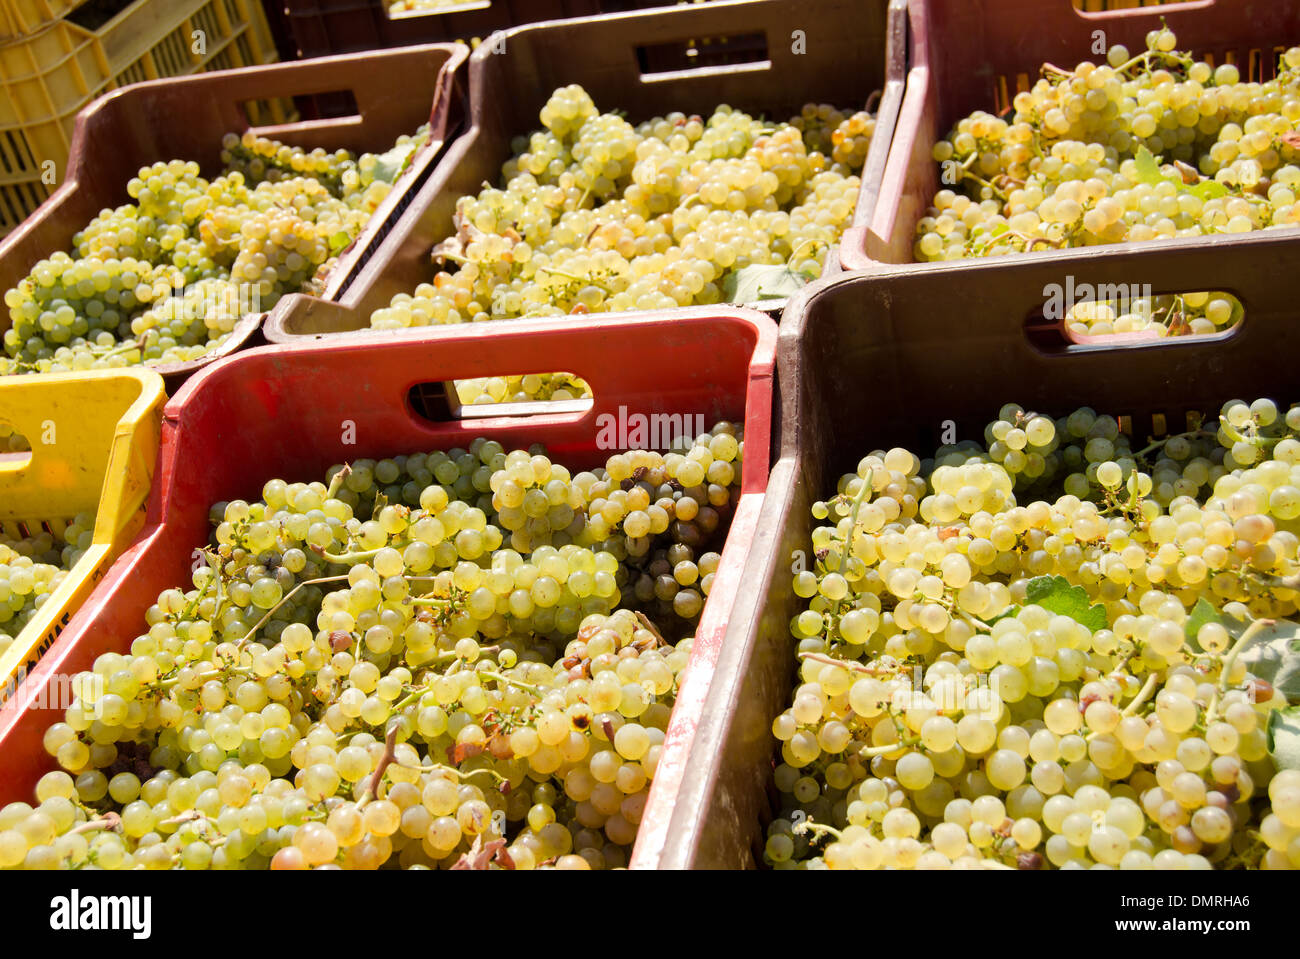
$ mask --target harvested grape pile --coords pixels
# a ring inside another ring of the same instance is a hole
[[[357,235],[420,144],[427,138],[427,127],[412,137],[403,136],[388,153],[355,158],[346,151],[303,150],[250,134],[225,136],[221,155],[227,171],[212,181],[200,177],[197,163],[175,160],[142,168],[126,188],[132,202],[103,211],[73,238],[71,252],[57,252],[36,264],[27,278],[4,294],[12,326],[4,332],[0,374],[80,370],[196,360],[222,345],[242,316],[270,309],[283,294],[310,290]]]
[[[86,513],[77,516],[69,522],[50,524],[57,534],[42,530],[31,536],[11,538],[4,530],[0,530],[0,655],[5,651],[89,547],[93,538],[94,514]]]
[[[576,85],[557,89],[540,112],[543,129],[515,142],[515,155],[502,167],[503,188],[491,187],[457,202],[457,235],[434,248],[434,261],[445,265],[429,282],[371,314],[372,328],[389,329],[506,318],[655,309],[785,296],[821,273],[821,261],[850,222],[875,121],[869,112],[848,113],[812,103],[787,123],[771,123],[721,105],[709,119],[674,113],[635,126],[616,113],[600,113],[587,91]],[[465,403],[547,398],[551,377],[540,377],[536,389],[513,390],[481,380],[460,390]]]
[[[1120,45],[1110,48],[1105,63],[1082,62],[1071,71],[1044,64],[1042,77],[1031,90],[1015,95],[1013,116],[1003,118],[979,111],[964,119],[934,149],[943,181],[958,188],[941,190],[916,229],[915,257],[919,260],[945,260],[1037,250],[1292,227],[1300,222],[1296,191],[1300,184],[1300,47],[1283,53],[1277,77],[1264,83],[1245,82],[1235,64],[1210,65],[1176,49],[1176,36],[1166,28],[1147,35],[1147,50],[1134,55]]]
[[[19,802],[0,809],[0,867],[194,868],[601,868],[625,865],[647,799],[676,693],[738,489],[744,442],[734,427],[724,423],[666,453],[632,452],[613,456],[597,471],[572,473],[537,450],[508,452],[495,442],[475,440],[468,448],[333,467],[324,483],[267,482],[261,501],[215,504],[213,543],[190,588],[163,591],[128,654],[106,653],[72,684],[79,698],[44,736],[61,769],[39,780],[35,807]]]
[[[809,606],[792,621],[800,675],[789,707],[772,722],[782,757],[774,775],[783,806],[769,830],[764,859],[779,868],[1300,868],[1300,707],[1286,705],[1300,698],[1297,607],[1300,596],[1300,407],[1227,402],[1218,419],[1143,445],[1131,442],[1114,418],[1084,408],[1059,421],[1008,405],[979,442],[942,447],[925,462],[904,448],[873,452],[839,482],[837,496],[813,506],[816,568],[796,573],[793,587]]]

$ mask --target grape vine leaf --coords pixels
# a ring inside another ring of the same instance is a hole
[[[1300,705],[1270,712],[1267,729],[1268,749],[1275,766],[1278,770],[1287,769],[1300,770]]]
[[[1196,196],[1203,201],[1207,201],[1227,196],[1231,193],[1223,184],[1213,179],[1205,179],[1195,184],[1183,187],[1183,191]]]
[[[1108,622],[1104,606],[1091,604],[1086,590],[1080,586],[1072,586],[1063,576],[1041,576],[1030,579],[1026,589],[1026,603],[1036,605],[1056,614],[1068,616],[1095,632],[1106,629]]]
[[[1229,190],[1221,183],[1213,179],[1206,178],[1192,184],[1186,183],[1182,177],[1164,175],[1157,158],[1143,145],[1134,157],[1138,178],[1144,184],[1155,186],[1163,182],[1173,183],[1181,191],[1196,196],[1203,201],[1207,201],[1229,195]]]
[[[1196,637],[1202,626],[1212,622],[1224,624],[1215,607],[1204,597],[1200,597],[1193,608],[1185,623],[1185,635],[1187,643],[1192,650],[1198,653],[1202,651]]]
[[[1139,180],[1145,184],[1155,186],[1166,179],[1155,157],[1144,145],[1138,149],[1134,159]]]
[[[390,183],[395,183],[397,179],[407,167],[415,153],[416,147],[414,142],[396,145],[387,151],[376,156],[376,161],[373,171],[374,179]]]
[[[1239,657],[1253,675],[1268,682],[1292,704],[1300,704],[1300,643],[1300,625],[1287,620],[1280,620],[1262,630],[1254,641],[1242,651]]]
[[[809,282],[816,279],[816,274],[793,270],[786,264],[756,264],[731,272],[723,282],[723,295],[729,303],[746,303],[770,299],[780,299],[793,295]]]

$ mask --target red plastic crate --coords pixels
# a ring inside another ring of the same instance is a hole
[[[300,58],[433,42],[458,41],[467,42],[513,26],[551,20],[592,15],[601,12],[597,0],[468,0],[445,11],[407,11],[390,15],[387,0],[279,0],[283,3],[286,25]]]
[[[1068,0],[909,0],[909,51],[907,89],[890,149],[879,198],[869,219],[846,232],[841,245],[841,262],[847,270],[869,269],[882,264],[913,264],[914,229],[939,189],[939,165],[931,157],[932,146],[958,121],[977,109],[996,114],[1009,107],[1017,91],[1031,87],[1046,61],[1068,70],[1083,60],[1099,60],[1094,44],[1123,44],[1135,52],[1145,49],[1145,34],[1166,24],[1177,34],[1179,48],[1216,62],[1236,62],[1245,81],[1273,78],[1279,53],[1300,41],[1300,0],[1208,0],[1088,13],[1074,8]],[[1002,263],[1037,254],[1010,254],[996,258]],[[1171,241],[1158,240],[1132,246],[1160,248]],[[1082,248],[1075,256],[1090,256]]]
[[[34,213],[0,241],[0,292],[16,285],[40,259],[69,248],[73,235],[102,210],[127,203],[126,185],[142,166],[173,159],[195,160],[206,177],[219,173],[222,134],[249,130],[309,150],[315,148],[382,151],[426,121],[431,125],[431,137],[329,276],[324,297],[338,298],[384,238],[432,167],[461,114],[455,84],[469,52],[463,45],[443,44],[226,71],[134,84],[97,100],[77,117],[68,164],[58,188]],[[271,99],[325,95],[348,93],[357,105],[354,115],[268,126],[252,126],[246,104]],[[192,372],[240,348],[257,332],[262,316],[247,316],[220,350],[199,360],[156,367],[172,390]],[[0,310],[0,333],[10,325],[7,310]],[[402,77],[401,93],[394,96],[393,77]]]
[[[494,330],[434,328],[418,339],[363,334],[346,340],[254,349],[207,368],[193,377],[164,409],[162,443],[144,531],[114,565],[19,691],[0,711],[0,803],[27,798],[52,761],[42,748],[42,734],[61,714],[48,706],[52,679],[89,669],[103,651],[124,651],[144,626],[144,613],[163,588],[189,583],[194,549],[208,543],[210,504],[237,498],[256,498],[268,479],[318,480],[334,462],[464,445],[476,435],[496,439],[508,448],[542,442],[555,459],[573,468],[594,467],[614,451],[597,449],[597,417],[625,409],[644,413],[703,413],[706,422],[743,421],[746,445],[740,495],[671,724],[642,827],[661,844],[736,592],[768,480],[776,326],[762,313],[723,309],[620,314],[586,328],[561,320],[521,320]],[[500,373],[503,367],[518,373],[570,369],[589,380],[594,398],[585,410],[510,417],[470,417],[450,422],[431,422],[417,413],[408,396],[413,387],[427,382]],[[638,843],[633,863],[652,866],[658,853],[648,840]],[[347,423],[356,425],[352,444],[344,443]]]

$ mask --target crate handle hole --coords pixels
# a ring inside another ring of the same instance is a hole
[[[348,88],[317,93],[298,95],[293,98],[293,104],[299,115],[300,122],[320,121],[361,120],[361,113],[354,92]],[[238,107],[248,130],[255,134],[268,136],[274,139],[292,135],[296,123],[268,124],[264,121],[275,115],[267,99],[250,99],[238,102]]]
[[[1065,284],[1053,284],[1044,289],[1045,305],[1031,312],[1026,325],[1031,339],[1050,352],[1075,346],[1136,347],[1158,342],[1198,342],[1234,335],[1245,318],[1244,306],[1234,294],[1223,291],[1193,291],[1153,293],[1149,285],[1098,284],[1075,283],[1071,276]]]
[[[591,389],[580,377],[568,372],[501,374],[453,381],[415,384],[407,394],[413,413],[427,420],[439,422],[509,417],[585,413],[592,408]]]
[[[11,423],[0,419],[0,473],[18,473],[30,464],[32,457],[30,440]]]
[[[734,72],[735,67],[744,67],[755,70],[771,70],[766,34],[752,33],[709,36],[636,47],[636,58],[644,80],[664,80],[696,75],[708,75],[723,72]]]

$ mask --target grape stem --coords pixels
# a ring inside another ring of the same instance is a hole
[[[1220,702],[1219,692],[1216,688],[1206,711],[1205,722],[1206,729],[1216,721],[1217,717],[1217,712]]]
[[[1007,199],[1005,193],[992,183],[967,169],[965,169],[963,175],[965,179],[969,179],[988,189],[999,199],[1005,203]]]
[[[191,809],[174,816],[159,823],[160,826],[180,826],[197,820],[206,819],[205,815],[197,809]]]
[[[118,813],[110,811],[97,818],[85,822],[70,830],[69,835],[76,835],[99,831],[119,831],[121,826],[121,820]]]
[[[856,529],[859,512],[871,489],[875,470],[869,469],[867,474],[863,479],[858,494],[854,497],[849,517],[850,522],[845,545],[845,554],[851,554],[853,549],[853,539]],[[835,571],[842,569],[845,561],[845,555],[841,555]]]
[[[919,739],[898,740],[893,743],[870,747],[863,747],[859,749],[857,754],[859,758],[866,759],[882,756],[907,748],[918,745],[920,741]]]
[[[202,552],[205,560],[214,574],[204,585],[196,597],[181,614],[179,621],[190,620],[194,612],[207,595],[209,586],[216,581],[218,586],[218,607],[214,614],[214,619],[216,614],[220,612],[220,586],[219,581],[221,574],[219,562],[213,560],[210,548],[205,548]]]
[[[1153,694],[1157,684],[1158,674],[1152,671],[1135,698],[1122,712],[1122,716],[1126,717],[1135,715],[1137,711]]]
[[[874,668],[860,663],[833,658],[822,654],[811,652],[799,652],[798,658],[840,667],[851,671],[873,676],[891,676],[896,675],[896,671]]]
[[[1283,577],[1266,574],[1254,574],[1253,578],[1261,584],[1271,588],[1280,588],[1300,591],[1300,571]]]
[[[810,247],[814,249],[819,245],[818,241],[811,239],[806,239],[793,248],[787,260],[787,265],[793,264],[802,254],[806,247]]]
[[[1227,693],[1229,684],[1228,677],[1240,653],[1265,629],[1275,624],[1273,619],[1258,619],[1253,621],[1227,653],[1222,662],[1219,684],[1219,693]]]
[[[330,484],[327,490],[326,499],[330,499],[335,498],[342,484],[352,472],[350,464],[344,464],[342,468],[331,478]]]
[[[101,359],[107,359],[130,351],[134,349],[139,349],[142,353],[146,347],[149,337],[149,330],[137,340],[128,340],[101,356]]]
[[[272,607],[261,618],[236,645],[237,650],[241,650],[270,618],[277,611],[286,603],[300,590],[307,586],[325,583],[344,581],[348,580],[348,573],[334,576],[323,577],[302,581],[286,594]]]
[[[1212,432],[1202,429],[1198,429],[1154,439],[1146,448],[1130,455],[1135,459],[1142,457],[1162,447],[1172,440],[1182,438],[1191,439],[1203,436],[1213,436]]]
[[[583,283],[587,285],[594,286],[608,294],[611,292],[607,287],[590,276],[586,277],[580,276],[559,270],[549,266],[540,267],[540,270],[552,275],[560,276],[575,282]]]
[[[355,806],[359,812],[369,801],[377,796],[379,786],[389,766],[395,759],[395,748],[399,728],[397,722],[389,725],[385,741],[385,751],[369,780],[363,794]]]
[[[798,834],[812,833],[814,837],[818,837],[826,835],[834,836],[837,840],[843,838],[841,831],[831,826],[818,823],[811,819],[807,819],[793,826],[793,831]]]
[[[197,674],[196,679],[200,680],[200,685],[204,682],[221,678],[227,675],[252,675],[251,667],[231,667],[214,669]],[[149,688],[156,690],[172,688],[180,682],[178,674],[150,684]]]
[[[478,676],[488,678],[520,688],[532,693],[540,697],[544,695],[538,686],[513,679],[495,672],[484,670],[476,671]]]
[[[352,552],[340,554],[333,554],[322,548],[313,546],[312,548],[323,558],[333,564],[340,565],[354,565],[373,558],[385,547],[381,547],[371,550]]]

